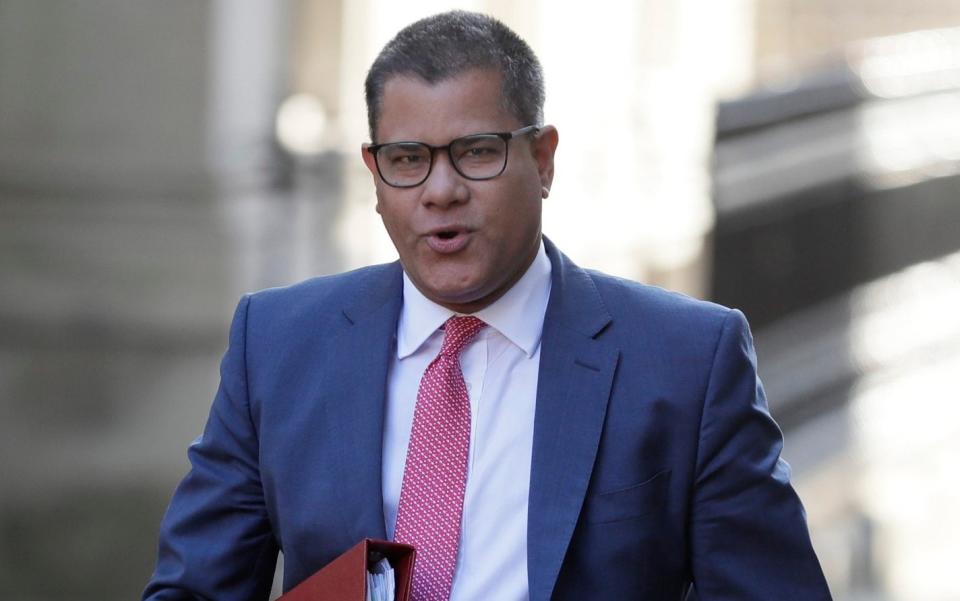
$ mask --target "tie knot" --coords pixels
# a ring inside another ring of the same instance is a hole
[[[473,316],[456,316],[451,318],[445,323],[444,330],[444,338],[441,350],[441,354],[457,357],[466,345],[482,328],[486,326],[485,322]]]

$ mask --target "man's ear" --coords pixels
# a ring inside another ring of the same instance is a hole
[[[551,188],[554,175],[554,157],[558,143],[558,131],[553,125],[544,125],[533,138],[531,146],[534,157],[537,163],[542,188],[545,190],[544,199]]]
[[[375,180],[378,176],[375,156],[367,149],[372,145],[368,143],[363,143],[361,146],[361,155],[365,165],[371,173]]]
[[[380,214],[380,198],[378,182],[379,174],[376,164],[375,156],[368,149],[370,145],[369,143],[363,143],[361,146],[361,153],[362,159],[368,170],[370,171],[373,178],[376,191],[376,197],[377,201],[375,207],[376,212]]]

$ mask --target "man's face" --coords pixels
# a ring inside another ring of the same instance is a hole
[[[394,188],[381,181],[372,154],[363,149],[364,160],[373,175],[377,194],[377,210],[411,280],[426,297],[457,312],[472,313],[494,302],[521,277],[536,255],[540,244],[542,199],[552,182],[557,132],[548,125],[536,135],[530,134],[509,140],[507,168],[497,178],[481,181],[467,180],[454,169],[446,151],[434,152],[432,172],[424,183],[412,188]],[[521,123],[502,106],[500,75],[494,70],[475,70],[432,84],[413,76],[393,76],[385,84],[377,132],[377,142],[418,141],[439,147],[469,134],[512,131],[531,124]]]

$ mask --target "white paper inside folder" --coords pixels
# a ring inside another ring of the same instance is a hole
[[[366,601],[394,601],[396,584],[394,570],[386,558],[382,558],[369,567],[367,575]]]

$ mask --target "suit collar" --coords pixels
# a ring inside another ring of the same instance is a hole
[[[381,309],[387,308],[388,313],[399,313],[402,302],[402,283],[403,271],[399,261],[386,264],[378,265],[366,269],[366,273],[357,278],[357,284],[352,287],[350,296],[343,302],[342,312],[344,316],[351,325],[363,320],[372,315],[377,315]]]
[[[551,286],[546,319],[557,321],[589,338],[593,338],[611,322],[611,317],[590,275],[571,261],[544,235],[543,245],[551,265]],[[403,288],[403,269],[397,261],[389,264],[374,266],[375,272],[360,280],[353,293],[343,306],[343,316],[352,324],[364,319],[369,315],[375,314],[386,305],[387,312],[398,317],[402,306]],[[395,335],[396,320],[393,326]]]
[[[547,315],[547,319],[555,320],[589,338],[593,338],[610,323],[612,319],[591,276],[562,253],[557,248],[548,238],[544,237],[544,245],[552,265],[552,286]]]

